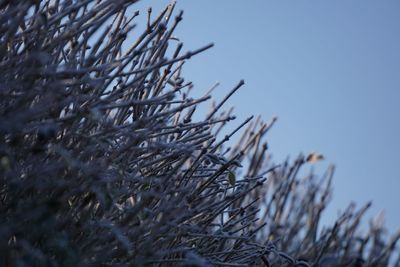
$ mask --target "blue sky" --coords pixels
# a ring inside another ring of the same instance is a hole
[[[276,114],[279,119],[267,138],[271,153],[277,163],[289,156],[294,157],[301,153],[316,151],[324,154],[328,160],[319,164],[317,170],[322,172],[330,162],[336,165],[334,184],[334,198],[327,213],[327,218],[335,217],[338,210],[342,210],[353,200],[360,205],[372,199],[373,207],[369,217],[384,209],[386,213],[387,226],[393,231],[400,228],[400,209],[397,203],[400,187],[400,104],[400,2],[393,0],[379,1],[363,0],[341,1],[313,1],[217,0],[205,0],[199,1],[179,0],[177,10],[184,9],[184,18],[176,33],[185,44],[186,49],[193,50],[211,42],[216,43],[214,48],[190,60],[185,68],[185,78],[194,81],[196,90],[203,92],[217,81],[222,82],[215,95],[222,98],[241,78],[245,80],[246,86],[231,98],[229,104],[235,106],[236,113],[241,120],[253,114],[261,114],[266,121]],[[170,1],[143,1],[136,6],[145,15],[148,6],[152,6],[156,13]]]

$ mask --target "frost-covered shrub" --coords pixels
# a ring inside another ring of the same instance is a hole
[[[185,52],[182,44],[172,34],[182,18],[182,13],[173,14],[174,4],[169,5],[156,17],[148,10],[147,24],[143,32],[138,32],[135,23],[146,23],[135,10],[134,1],[122,0],[48,1],[0,1],[0,180],[0,266],[293,266],[386,266],[399,235],[385,242],[383,226],[379,222],[372,224],[368,235],[358,236],[360,219],[368,206],[357,210],[352,206],[331,226],[318,233],[318,222],[330,196],[333,167],[322,177],[309,176],[299,177],[298,170],[312,159],[301,156],[294,162],[275,165],[269,160],[264,136],[275,120],[268,123],[251,117],[243,122],[230,122],[234,117],[231,110],[223,112],[220,108],[232,94],[243,85],[242,81],[220,102],[214,104],[202,120],[194,120],[193,115],[198,105],[211,99],[211,90],[195,100],[188,94],[193,85],[181,76],[181,70],[187,60],[213,45]],[[228,121],[235,127],[224,136],[219,134]],[[235,134],[242,136],[236,145],[228,141]]]

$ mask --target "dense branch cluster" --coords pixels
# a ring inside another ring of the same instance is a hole
[[[294,162],[275,165],[269,160],[265,135],[276,119],[264,124],[260,118],[251,118],[235,124],[232,110],[224,111],[220,107],[244,84],[241,80],[221,102],[214,103],[202,120],[196,121],[192,117],[199,105],[211,99],[212,88],[201,97],[194,99],[188,94],[194,85],[181,76],[182,68],[187,60],[212,46],[208,45],[197,50],[184,52],[182,43],[173,34],[182,17],[182,12],[174,15],[174,4],[170,4],[156,17],[149,8],[143,32],[139,33],[135,24],[139,14],[135,9],[134,0],[87,0],[0,1],[0,266],[363,266],[387,266],[400,234],[387,241],[380,220],[373,222],[369,231],[363,235],[359,232],[360,219],[370,205],[357,209],[351,205],[331,227],[321,228],[318,224],[331,195],[332,166],[321,178],[312,174],[302,177],[298,174],[301,167],[310,163],[301,155]],[[228,142],[234,134],[240,135],[236,145]],[[224,127],[229,122],[235,125],[230,133]]]

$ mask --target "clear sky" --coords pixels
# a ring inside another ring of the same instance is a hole
[[[382,209],[386,212],[387,226],[393,231],[400,228],[400,103],[400,1],[394,0],[377,1],[367,0],[338,1],[284,0],[269,1],[263,0],[178,0],[177,10],[184,9],[184,19],[176,32],[189,51],[212,42],[216,43],[214,48],[192,59],[186,67],[185,78],[194,81],[196,90],[203,92],[217,81],[222,82],[215,97],[222,97],[241,79],[245,80],[246,86],[234,96],[228,104],[235,106],[236,114],[242,119],[253,114],[261,114],[266,121],[276,114],[279,120],[267,137],[271,153],[277,163],[289,156],[293,158],[301,152],[305,154],[312,151],[322,152],[328,159],[317,168],[323,170],[330,162],[337,166],[334,182],[334,197],[326,217],[336,217],[337,211],[343,210],[352,199],[360,205],[368,201],[373,200],[372,216]],[[144,11],[150,6],[157,12],[169,2],[168,0],[141,1],[136,7]]]

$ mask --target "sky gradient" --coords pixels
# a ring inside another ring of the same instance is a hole
[[[184,77],[194,82],[196,90],[202,93],[218,80],[221,84],[215,95],[217,99],[223,97],[241,78],[246,81],[245,87],[234,95],[228,104],[234,106],[239,119],[243,119],[253,114],[261,114],[266,121],[276,115],[279,119],[267,138],[274,160],[279,163],[288,157],[294,158],[300,153],[306,154],[312,151],[323,153],[327,159],[316,167],[316,171],[322,173],[329,163],[337,165],[334,180],[334,197],[326,215],[328,221],[353,200],[359,205],[372,200],[373,205],[369,217],[385,209],[387,225],[392,232],[400,228],[400,209],[398,205],[400,182],[399,166],[400,136],[400,18],[400,2],[392,0],[382,1],[359,0],[347,1],[291,1],[237,0],[199,1],[179,0],[177,4],[177,10],[184,9],[184,19],[175,33],[184,43],[186,50],[193,50],[211,42],[215,43],[215,47],[208,51],[191,59],[185,69]],[[135,8],[142,10],[142,16],[150,5],[157,14],[169,1],[141,1]]]

